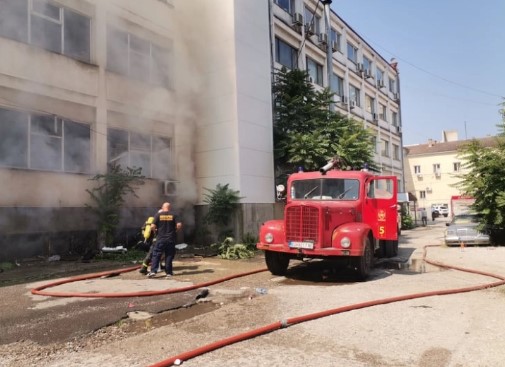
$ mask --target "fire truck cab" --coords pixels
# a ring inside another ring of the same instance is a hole
[[[379,176],[367,171],[349,171],[335,170],[327,165],[318,172],[300,172],[289,175],[286,191],[286,203],[284,211],[284,219],[267,221],[261,225],[257,248],[265,251],[266,266],[273,275],[285,275],[290,259],[322,258],[341,260],[355,269],[359,278],[365,280],[373,267],[374,257],[392,257],[398,254],[397,200],[397,178],[393,176]]]

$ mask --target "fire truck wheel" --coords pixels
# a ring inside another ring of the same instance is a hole
[[[358,257],[356,263],[356,267],[357,275],[360,280],[366,280],[370,273],[373,265],[373,250],[368,236],[364,241],[363,246],[364,244],[364,251],[362,256]]]
[[[289,264],[290,259],[286,254],[277,252],[269,251],[265,251],[265,258],[268,270],[274,275],[279,275],[277,276],[285,275]]]

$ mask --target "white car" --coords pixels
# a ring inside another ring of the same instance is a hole
[[[434,213],[436,218],[437,216],[443,215],[444,217],[448,217],[449,212],[448,205],[446,204],[435,204],[433,205],[432,206],[432,213]]]

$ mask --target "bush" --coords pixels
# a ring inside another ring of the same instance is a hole
[[[255,245],[252,249],[250,245],[236,243],[232,237],[226,237],[222,243],[216,243],[211,245],[211,248],[216,249],[218,253],[218,256],[224,259],[236,260],[237,259],[244,259],[253,257],[255,253]]]
[[[406,229],[406,230],[414,228],[414,223],[412,217],[409,215],[402,215],[402,221],[401,219],[402,225],[402,229]]]

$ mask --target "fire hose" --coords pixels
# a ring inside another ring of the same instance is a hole
[[[478,270],[449,265],[437,261],[426,259],[427,247],[438,247],[438,245],[428,245],[423,247],[423,260],[427,263],[438,267],[476,274],[498,279],[498,281],[467,287],[423,292],[362,302],[304,315],[288,318],[242,333],[210,343],[189,351],[181,353],[151,365],[148,367],[159,367],[177,365],[188,360],[220,348],[298,324],[337,314],[360,309],[397,302],[434,296],[447,295],[482,290],[505,285],[505,276]],[[127,293],[82,293],[60,292],[48,292],[43,290],[54,286],[77,281],[115,275],[138,269],[138,266],[128,268],[73,277],[40,286],[31,290],[32,294],[57,297],[96,297],[107,298],[151,296],[181,292],[195,289],[220,283],[228,280],[266,271],[266,268],[233,275],[215,280],[181,288],[156,291],[133,292]]]

